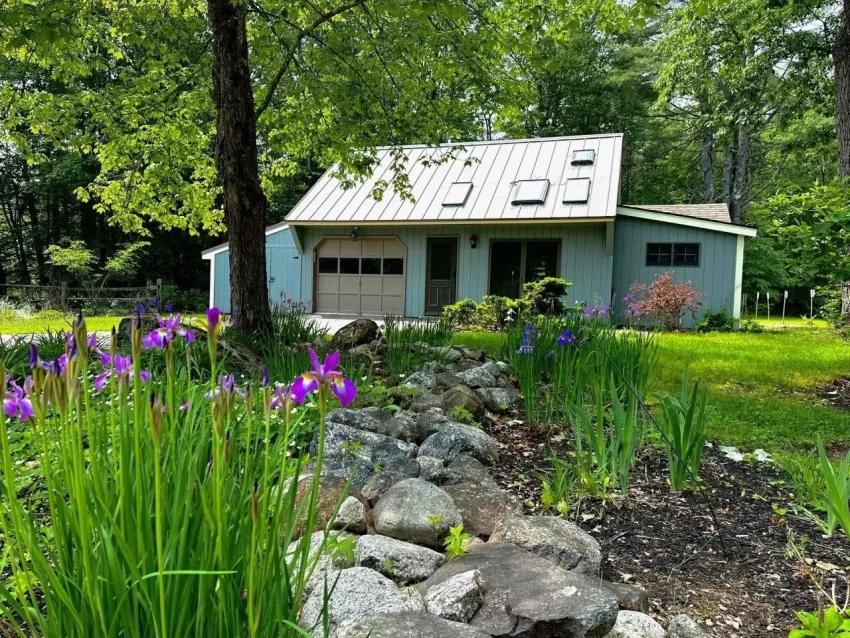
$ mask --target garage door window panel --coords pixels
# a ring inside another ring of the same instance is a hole
[[[383,275],[404,275],[404,260],[400,258],[383,258]]]
[[[356,258],[344,258],[340,258],[340,274],[347,275],[356,275],[360,273],[360,259]]]

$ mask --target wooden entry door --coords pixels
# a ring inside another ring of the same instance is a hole
[[[427,242],[427,255],[425,288],[426,292],[425,309],[425,315],[440,315],[446,305],[455,304],[457,292],[457,255],[458,241],[456,237],[428,237]]]

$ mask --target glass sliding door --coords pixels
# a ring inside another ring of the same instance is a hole
[[[521,297],[523,284],[552,276],[558,276],[559,244],[558,240],[538,240],[530,241],[510,240],[506,241],[496,240],[491,243],[490,260],[490,273],[489,294],[513,298]]]

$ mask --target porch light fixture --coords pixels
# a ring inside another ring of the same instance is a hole
[[[469,241],[471,249],[476,249],[477,245],[478,239],[477,235],[473,234],[469,236]]]
[[[359,227],[354,227],[351,233],[351,240],[356,242],[358,239],[358,235]]]

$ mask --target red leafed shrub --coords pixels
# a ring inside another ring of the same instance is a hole
[[[676,330],[680,328],[685,311],[690,311],[694,318],[702,303],[703,292],[694,288],[692,282],[674,282],[673,272],[665,272],[648,286],[640,283],[634,283],[629,290],[639,299],[638,307],[642,315],[658,320],[665,328]]]

